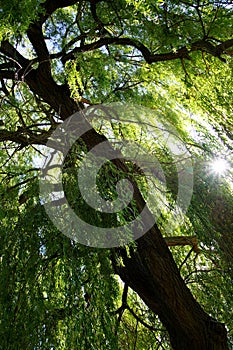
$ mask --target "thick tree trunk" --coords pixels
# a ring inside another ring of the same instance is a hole
[[[116,252],[123,258],[124,266],[114,263],[115,271],[119,274],[123,281],[127,283],[143,300],[147,304],[149,308],[157,314],[169,332],[172,348],[176,350],[208,350],[219,350],[228,349],[226,330],[224,326],[208,316],[194,298],[182,279],[170,253],[157,228],[155,226],[137,241],[137,248],[136,252],[132,251],[129,259],[123,250]]]
[[[112,261],[116,272],[142,299],[147,304],[149,308],[159,316],[169,333],[172,347],[176,350],[227,350],[227,337],[224,325],[210,318],[196,301],[182,279],[180,275],[171,253],[157,226],[155,224],[153,228],[137,241],[137,250],[132,252],[130,258],[126,255],[124,248],[114,249]],[[78,111],[78,107],[70,97],[65,87],[58,86],[51,78],[38,71],[27,76],[27,82],[33,92],[39,95],[59,113],[64,120],[74,112],[74,107]],[[97,133],[92,129],[82,137],[88,150],[106,139]],[[145,203],[137,188],[135,196],[139,211],[144,207]],[[124,262],[124,266],[119,266],[116,261],[117,256],[121,256]],[[121,169],[125,170],[125,166],[120,160],[113,163]]]

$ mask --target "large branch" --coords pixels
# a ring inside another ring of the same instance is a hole
[[[0,52],[4,54],[7,58],[10,58],[11,62],[15,64],[16,67],[20,68],[28,66],[30,63],[31,62],[27,59],[16,50],[13,45],[11,45],[9,41],[5,40],[2,40],[0,46]]]
[[[183,246],[190,245],[192,246],[194,251],[197,253],[199,252],[198,245],[198,240],[196,236],[175,236],[173,237],[165,237],[166,244],[169,246]]]
[[[26,136],[21,134],[21,133],[5,130],[0,130],[0,142],[11,141],[12,141],[19,144],[19,145],[23,147],[29,144]]]
[[[0,70],[0,79],[4,79],[15,80],[16,78],[16,76],[14,71],[4,70]]]
[[[47,48],[42,29],[43,24],[57,9],[62,8],[73,5],[79,1],[75,0],[47,0],[41,5],[43,10],[37,21],[33,22],[28,29],[27,32],[28,37],[37,55],[39,63],[43,63],[43,68],[47,74],[50,74],[50,58],[48,48]]]
[[[23,81],[25,80],[25,76],[31,71],[31,66],[34,61],[35,60],[29,60],[19,53],[19,51],[7,40],[3,40],[0,44],[0,52],[4,55],[6,60],[9,67],[8,69],[1,69],[0,72],[0,78],[5,79],[7,79],[19,81]],[[4,66],[1,67],[4,68]]]
[[[188,55],[188,50],[185,48],[179,49],[176,53],[172,52],[163,54],[152,54],[150,50],[143,44],[139,41],[135,39],[127,38],[113,37],[115,38],[102,38],[92,43],[75,48],[70,52],[62,56],[62,61],[65,62],[71,59],[75,59],[75,54],[90,51],[95,50],[104,46],[113,44],[116,45],[127,46],[131,46],[139,50],[147,63],[151,63],[155,62],[175,59],[180,58],[190,58]]]
[[[70,94],[70,92],[67,85],[57,85],[50,73],[50,65],[46,59],[47,55],[45,51],[40,58],[42,59],[41,63],[37,69],[32,68],[31,65],[36,60],[29,60],[22,56],[7,40],[1,42],[0,48],[0,52],[4,54],[9,60],[13,62],[13,70],[0,70],[0,78],[6,79],[19,80],[26,82],[33,93],[39,96],[55,110],[64,119],[68,118],[72,114],[78,109],[78,105],[73,99],[68,99],[68,105],[64,102]],[[40,28],[38,30],[39,39],[36,43],[33,38],[32,41],[35,46],[35,51],[39,50],[39,46],[43,46],[43,42],[44,38],[41,37]],[[29,35],[33,35],[31,27]],[[45,58],[45,63],[43,60]]]
[[[51,75],[50,57],[48,49],[46,45],[42,30],[42,26],[37,25],[33,24],[29,28],[27,32],[28,37],[37,55],[38,60],[40,69],[43,69],[45,75]]]
[[[47,0],[41,5],[43,9],[44,10],[39,18],[39,21],[42,25],[57,9],[61,8],[64,8],[70,6],[71,6],[79,2],[80,1],[74,0]]]
[[[147,63],[151,64],[157,62],[173,60],[178,59],[191,59],[190,53],[196,51],[206,52],[222,60],[225,60],[220,56],[226,52],[227,54],[226,49],[233,46],[233,39],[224,42],[216,46],[212,45],[208,40],[199,40],[195,42],[188,48],[185,46],[176,50],[166,53],[157,54],[153,54],[144,44],[139,41],[135,39],[123,37],[125,38],[121,38],[119,37],[109,38],[104,37],[92,43],[78,47],[74,48],[71,52],[63,55],[62,60],[64,62],[71,59],[74,59],[76,54],[79,53],[95,50],[107,45],[112,45],[110,44],[125,46],[131,46],[139,50]]]
[[[52,128],[51,131],[44,131],[37,135],[30,133],[30,135],[25,132],[20,131],[10,131],[3,129],[5,130],[0,130],[0,142],[4,142],[9,141],[16,143],[23,147],[34,144],[41,145],[46,145],[48,139],[52,132]]]

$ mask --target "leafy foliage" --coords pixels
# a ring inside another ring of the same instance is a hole
[[[38,177],[45,144],[55,127],[76,110],[84,108],[86,102],[91,104],[121,102],[150,108],[154,113],[142,115],[138,124],[126,119],[125,124],[103,118],[91,122],[100,135],[114,141],[125,140],[136,141],[151,155],[156,157],[163,168],[167,182],[167,188],[160,178],[149,184],[144,175],[133,164],[125,162],[128,169],[127,176],[135,181],[146,201],[148,194],[155,196],[149,209],[155,214],[161,210],[157,225],[164,236],[198,236],[199,253],[190,247],[171,247],[171,252],[183,278],[198,302],[211,316],[227,326],[229,346],[233,343],[232,302],[232,265],[233,261],[232,216],[233,211],[232,188],[232,68],[232,1],[164,1],[138,0],[102,1],[48,1],[26,0],[22,1],[0,2],[0,105],[1,177],[0,194],[1,241],[0,248],[0,282],[1,316],[0,331],[3,349],[133,349],[170,349],[168,332],[158,318],[133,290],[123,285],[112,269],[114,251],[84,247],[58,232],[46,215],[39,193]],[[159,127],[174,127],[178,138],[190,153],[194,167],[195,181],[191,205],[179,224],[174,219],[174,208],[178,190],[177,185],[176,163],[151,126],[154,122]],[[76,186],[76,170],[88,149],[79,144],[78,158],[64,169],[63,182],[66,192],[76,212],[89,223],[102,227],[122,225],[139,211],[132,200],[130,207],[118,215],[101,215],[86,205]],[[102,197],[112,201],[117,197],[116,183],[125,177],[125,173],[109,162],[98,173],[97,184]],[[222,177],[211,171],[211,162],[218,156],[228,159],[229,168]],[[136,248],[136,244],[125,248],[128,257]],[[117,264],[124,266],[124,259],[118,257]]]

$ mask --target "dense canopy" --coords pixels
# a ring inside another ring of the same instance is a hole
[[[0,255],[1,345],[6,350],[127,349],[224,350],[233,347],[233,234],[233,180],[232,165],[233,113],[233,1],[89,0],[14,0],[0,2],[0,140],[1,144],[0,193]],[[55,171],[47,159],[60,150],[64,157],[61,174],[65,197],[61,197]],[[86,158],[99,145],[109,156],[96,173],[96,185],[90,182],[93,165],[98,157]],[[82,195],[77,176],[85,160],[89,178],[83,182],[92,201],[96,189],[99,196],[92,206]],[[100,244],[94,232],[109,232],[118,227],[122,244],[112,244],[114,237],[106,236],[109,244]],[[100,211],[103,199],[111,209],[121,193],[125,206],[117,211]],[[82,221],[91,225],[82,227],[67,219],[67,203]],[[45,158],[50,167],[50,175],[53,179],[42,192]],[[135,222],[139,236],[127,225],[143,213],[145,207],[145,222]],[[53,135],[61,130],[62,138],[57,141]],[[88,129],[81,133],[84,119]],[[128,200],[128,188],[134,191]],[[75,113],[75,123],[68,118]],[[53,208],[53,219],[49,213],[49,208]]]

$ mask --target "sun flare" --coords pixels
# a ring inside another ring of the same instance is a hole
[[[211,167],[212,171],[217,174],[220,175],[222,175],[228,170],[229,166],[228,162],[224,159],[221,158],[217,159],[216,159],[212,162]]]

